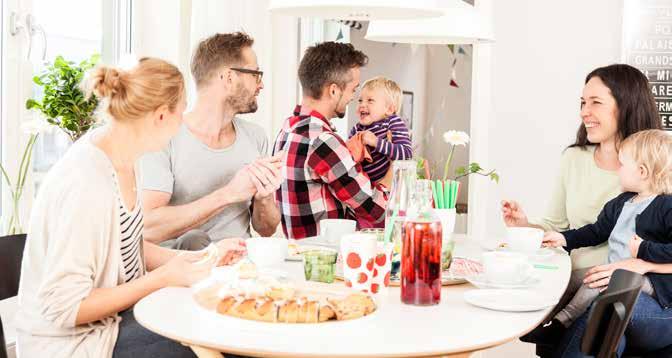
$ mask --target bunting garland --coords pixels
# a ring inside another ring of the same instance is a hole
[[[459,85],[457,84],[456,77],[456,69],[457,57],[455,57],[452,64],[451,75],[450,86],[454,87],[459,88]]]
[[[338,41],[343,39],[344,37],[342,30],[343,29],[341,29],[340,28],[338,33],[335,41]]]

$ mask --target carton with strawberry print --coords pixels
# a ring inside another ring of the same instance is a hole
[[[376,265],[375,260],[377,252],[377,243],[375,234],[355,233],[344,236],[341,241],[340,249],[343,260],[343,275],[346,286],[350,287],[356,290],[360,290],[364,292],[371,293],[372,289],[374,269]]]

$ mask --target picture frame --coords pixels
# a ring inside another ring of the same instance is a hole
[[[405,122],[409,130],[409,134],[413,134],[413,115],[414,95],[412,91],[402,91],[402,102],[401,109],[399,115]]]

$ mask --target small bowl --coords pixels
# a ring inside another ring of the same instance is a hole
[[[287,256],[288,250],[288,241],[283,238],[279,238],[271,237],[269,238],[256,237],[245,240],[249,259],[258,267],[266,267],[275,266],[283,263]]]

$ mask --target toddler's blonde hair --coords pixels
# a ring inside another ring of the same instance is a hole
[[[377,90],[379,89],[383,91],[388,101],[393,105],[395,114],[399,115],[401,110],[402,102],[402,92],[398,84],[392,80],[381,76],[380,76],[369,79],[363,83],[362,89]]]
[[[628,154],[637,164],[645,167],[651,175],[651,183],[653,191],[658,194],[672,194],[672,136],[662,130],[644,130],[633,134],[629,136],[622,142],[620,150]]]

